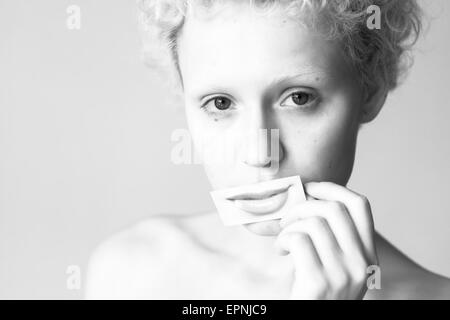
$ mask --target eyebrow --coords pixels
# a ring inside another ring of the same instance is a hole
[[[301,78],[315,75],[314,79],[315,81],[319,81],[321,79],[330,77],[325,71],[321,70],[314,70],[316,71],[311,71],[295,73],[281,76],[274,79],[268,84],[269,88],[283,83],[293,79]]]
[[[267,86],[269,89],[280,85],[291,80],[299,78],[310,77],[315,74],[314,81],[318,81],[321,79],[330,77],[325,71],[319,70],[311,71],[288,74],[277,77],[273,79],[269,82]],[[206,90],[211,92],[214,91],[220,92],[221,91],[229,91],[223,86],[219,85],[215,85],[207,88]],[[205,93],[200,93],[195,95],[197,100],[201,100],[212,93],[203,94]]]

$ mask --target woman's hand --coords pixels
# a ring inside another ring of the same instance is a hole
[[[295,277],[291,293],[290,299],[362,299],[367,291],[366,280],[368,276],[367,271],[367,266],[379,264],[374,241],[374,225],[370,205],[366,198],[344,187],[331,182],[311,182],[305,184],[305,192],[308,200],[297,204],[281,219],[280,223],[282,230],[277,236],[275,244],[280,254],[284,255],[290,253],[293,259],[295,270]]]

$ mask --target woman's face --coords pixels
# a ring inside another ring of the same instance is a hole
[[[178,51],[180,71],[183,81],[186,115],[192,138],[203,161],[206,172],[214,189],[225,188],[296,175],[300,175],[304,183],[311,181],[331,181],[345,186],[350,176],[353,165],[360,112],[363,96],[355,75],[343,57],[338,44],[323,39],[283,16],[282,12],[269,16],[259,16],[246,5],[232,5],[210,19],[201,19],[188,16],[178,38]],[[278,129],[279,137],[275,142],[270,134],[271,129]],[[274,143],[278,143],[278,152],[271,153]],[[256,233],[257,226],[267,223],[253,224],[253,229]],[[224,157],[225,151],[228,161],[216,161]]]

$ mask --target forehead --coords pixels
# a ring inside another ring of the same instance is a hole
[[[192,86],[200,87],[204,85],[224,85],[231,81],[243,83],[267,82],[280,75],[296,73],[303,73],[313,75],[317,74],[332,76],[340,72],[344,63],[338,43],[325,40],[284,15],[282,11],[275,12],[268,16],[262,16],[247,5],[231,5],[226,7],[217,14],[210,18],[188,16],[178,38],[178,51],[180,68],[186,89]]]

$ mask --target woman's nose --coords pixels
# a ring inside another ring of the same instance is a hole
[[[262,111],[260,112],[254,112],[253,114],[244,125],[245,129],[244,128],[245,135],[243,143],[244,161],[247,165],[262,168],[270,167],[275,161],[279,163],[283,155],[283,149],[280,142],[278,129],[269,129],[273,126],[265,113]]]
[[[270,143],[268,139],[267,129],[259,128],[257,130],[253,130],[247,133],[247,135],[245,138],[245,146],[244,148],[245,158],[244,162],[248,165],[256,167],[269,167],[271,163],[270,150]]]

